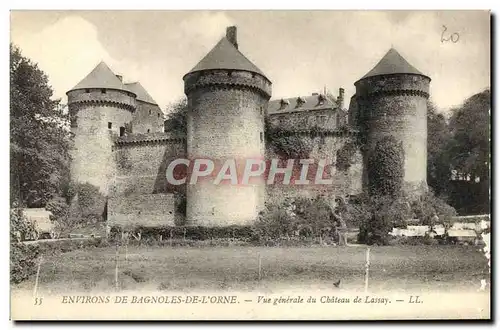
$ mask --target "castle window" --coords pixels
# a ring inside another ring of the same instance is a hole
[[[104,94],[106,93],[106,89],[101,89],[101,93]]]
[[[158,118],[160,118],[160,113],[158,113]]]
[[[260,142],[263,143],[263,132],[260,132]]]
[[[120,127],[120,136],[124,136],[125,134],[125,127]]]
[[[112,123],[110,122],[108,122],[108,129],[112,129]]]
[[[150,133],[150,129],[147,129],[147,133]]]
[[[152,113],[151,109],[150,111],[149,109],[149,115],[153,114]]]
[[[90,89],[85,89],[85,93],[90,93]]]

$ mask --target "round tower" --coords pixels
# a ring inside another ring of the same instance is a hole
[[[410,65],[395,49],[391,48],[375,67],[362,78],[355,83],[358,116],[360,129],[365,142],[364,163],[364,186],[368,185],[367,165],[370,152],[374,150],[376,143],[382,138],[388,136],[394,137],[402,146],[404,151],[404,191],[409,192],[423,193],[427,188],[426,180],[427,174],[427,100],[429,96],[429,84],[431,79]]]
[[[191,161],[202,158],[212,160],[215,164],[216,171],[227,160],[235,160],[239,179],[246,159],[259,159],[264,160],[265,150],[264,132],[266,107],[271,95],[271,83],[267,77],[238,50],[236,27],[227,27],[226,36],[183,78],[185,85],[185,93],[188,99],[187,134],[187,153]],[[187,199],[186,221],[187,225],[215,226],[240,225],[248,225],[257,219],[258,213],[264,206],[265,196],[265,181],[263,177],[257,177],[245,184],[240,181],[235,185],[229,179],[214,185],[213,180],[199,180],[194,184],[187,183],[186,195]]]
[[[109,183],[114,173],[114,161],[112,151],[114,143],[114,137],[124,134],[132,119],[132,114],[136,108],[136,95],[126,88],[122,82],[120,76],[115,75],[105,63],[101,61],[91,73],[67,93],[68,99],[68,105],[71,121],[71,129],[74,136],[74,147],[72,151],[71,178],[73,182],[88,183],[98,187],[103,194],[107,195]]]

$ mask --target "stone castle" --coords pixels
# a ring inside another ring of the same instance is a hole
[[[188,100],[187,133],[185,138],[164,130],[164,118],[161,109],[139,82],[125,83],[103,61],[87,76],[67,93],[74,143],[71,181],[91,184],[98,187],[107,198],[107,224],[125,226],[199,225],[206,226],[247,225],[253,223],[266,202],[280,202],[291,197],[312,197],[323,195],[332,200],[339,196],[347,197],[359,194],[367,184],[366,155],[383,136],[391,136],[401,143],[405,152],[405,188],[418,191],[426,188],[427,120],[426,115],[430,79],[412,66],[395,50],[391,49],[373,69],[355,83],[356,93],[351,99],[348,109],[345,108],[344,91],[341,87],[336,97],[322,93],[270,101],[272,84],[268,77],[238,50],[237,27],[228,27],[225,35],[200,62],[184,76],[184,90]],[[328,159],[333,184],[320,186],[266,185],[264,181],[248,185],[214,184],[206,182],[176,186],[168,185],[165,174],[168,164],[177,158],[240,159],[254,158],[269,159],[280,155],[265,142],[266,122],[306,141],[311,147],[308,159]],[[337,166],[340,158],[347,158],[348,162],[342,166]],[[185,200],[185,213],[179,205]]]

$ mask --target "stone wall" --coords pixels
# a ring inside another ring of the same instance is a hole
[[[123,227],[128,227],[132,228],[138,226],[158,227],[159,226],[172,226],[179,221],[180,216],[176,211],[176,199],[174,194],[146,194],[142,195],[137,195],[114,197],[108,199],[108,225],[113,226],[117,225]]]
[[[336,109],[323,109],[319,110],[290,112],[281,114],[275,113],[269,116],[269,120],[272,125],[281,127],[281,128],[289,130],[304,129],[315,127],[332,130],[338,128],[346,123],[346,119],[342,110]]]
[[[137,100],[137,109],[134,114],[132,122],[132,132],[135,134],[139,133],[143,134],[147,133],[164,132],[164,115],[159,106],[157,105]]]
[[[174,159],[185,157],[185,145],[182,140],[174,139],[169,139],[166,135],[164,138],[150,141],[132,141],[117,144],[114,148],[113,155],[117,170],[111,193],[114,196],[120,196],[141,195],[157,193],[170,193],[176,191],[182,192],[185,187],[169,185],[166,179],[166,170],[169,163]]]
[[[302,135],[305,140],[313,146],[309,158],[315,160],[316,164],[320,160],[325,159],[330,164],[324,172],[331,174],[323,176],[325,179],[329,178],[333,178],[333,183],[325,185],[316,185],[312,183],[308,185],[285,185],[279,181],[275,184],[271,185],[267,185],[266,190],[267,195],[266,199],[266,203],[272,203],[281,204],[285,199],[298,197],[313,198],[321,195],[333,200],[335,196],[341,196],[356,195],[362,193],[362,180],[363,170],[362,155],[357,144],[355,135],[341,134],[337,135],[331,134],[323,136],[316,136]],[[348,144],[353,147],[354,151],[349,158],[350,164],[347,168],[337,169],[337,161],[339,154]],[[278,157],[268,145],[266,158],[270,159]],[[314,177],[317,169],[310,168]]]

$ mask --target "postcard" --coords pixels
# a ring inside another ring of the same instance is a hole
[[[18,11],[11,11],[10,67],[10,254],[11,320],[24,320],[491,320],[490,208],[491,18],[490,11],[201,11]]]

